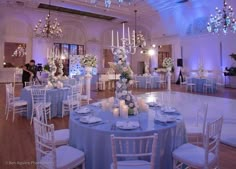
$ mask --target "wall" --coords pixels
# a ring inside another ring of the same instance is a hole
[[[27,47],[27,52],[26,63],[32,58],[36,60],[36,63],[41,63],[45,64],[47,61],[46,57],[47,53],[47,48],[53,47],[51,46],[56,42],[63,43],[80,44],[85,46],[86,53],[90,53],[96,55],[98,59],[98,63],[102,63],[103,55],[102,51],[103,49],[103,44],[101,40],[103,33],[114,23],[106,21],[90,18],[81,17],[79,16],[60,13],[52,12],[52,18],[57,17],[59,21],[62,26],[63,32],[63,39],[54,40],[42,39],[34,37],[33,33],[33,29],[38,20],[43,18],[47,15],[47,11],[35,9],[21,8],[0,7],[0,62],[3,63],[4,57],[4,42],[21,42],[26,43]],[[102,67],[100,67],[97,69],[101,71]],[[0,69],[4,65],[0,64]]]

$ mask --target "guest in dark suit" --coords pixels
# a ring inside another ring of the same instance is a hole
[[[25,82],[29,82],[35,78],[36,76],[37,71],[37,67],[35,66],[35,62],[34,60],[30,60],[30,62],[24,65],[22,69],[23,69],[22,79],[23,87],[25,87]]]

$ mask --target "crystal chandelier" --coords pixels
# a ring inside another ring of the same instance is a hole
[[[229,5],[226,4],[228,3],[224,0],[224,6],[222,10],[221,10],[216,7],[216,14],[215,16],[211,15],[210,18],[209,23],[208,21],[207,28],[208,32],[215,33],[219,33],[221,30],[225,34],[230,31],[235,32],[236,30],[236,21],[235,21],[233,8]]]
[[[13,53],[12,56],[13,57],[22,57],[26,56],[26,46],[24,44],[20,44]]]
[[[61,38],[63,34],[62,35],[62,30],[60,26],[60,24],[57,19],[56,17],[53,21],[51,18],[51,15],[50,10],[49,8],[49,13],[46,17],[45,19],[45,23],[42,22],[42,20],[39,20],[37,24],[35,26],[34,30],[36,37],[49,38]],[[49,2],[49,6],[51,6],[51,0]]]
[[[135,14],[135,34],[132,34],[132,39],[134,40],[135,38],[135,43],[136,41],[135,45],[141,48],[145,47],[146,46],[146,42],[144,36],[141,31],[138,31],[137,33],[137,10],[134,10]]]
[[[111,4],[112,4],[112,0],[104,0],[104,5],[106,8],[110,8]],[[124,1],[130,3],[131,3],[132,0],[117,0],[117,1],[120,6],[123,2],[124,4]],[[90,3],[95,4],[96,4],[98,0],[90,0]]]

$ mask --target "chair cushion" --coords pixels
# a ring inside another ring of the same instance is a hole
[[[21,100],[17,100],[13,102],[13,105],[16,106],[23,106],[27,105],[27,101]]]
[[[57,148],[56,149],[56,168],[58,169],[73,168],[81,164],[84,160],[84,153],[81,151],[77,149],[70,146],[61,146]],[[50,151],[50,153],[46,155],[40,160],[40,164],[44,166],[46,168],[51,169],[52,167],[51,158],[52,154]]]
[[[130,161],[129,160],[125,161],[118,161],[117,164],[117,169],[150,169],[151,167],[151,166],[150,162],[145,161],[141,160],[134,160]],[[112,162],[111,167],[111,169],[114,169],[114,165]]]
[[[182,145],[173,151],[173,158],[177,160],[178,161],[182,162],[187,165],[197,168],[203,168],[205,161],[205,149],[202,148],[189,143]],[[208,158],[208,164],[210,164],[214,161],[216,156],[212,153],[209,153]]]
[[[61,129],[59,130],[55,130],[54,132],[54,136],[55,144],[56,146],[61,145],[63,145],[68,144],[69,138],[69,129]]]

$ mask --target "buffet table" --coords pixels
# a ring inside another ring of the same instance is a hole
[[[97,104],[92,104],[85,107],[92,113],[91,117],[100,117],[103,121],[94,125],[82,123],[80,120],[83,116],[76,112],[72,112],[70,115],[69,122],[70,135],[69,144],[74,147],[81,150],[85,153],[86,168],[91,169],[110,169],[110,165],[112,162],[112,157],[110,135],[113,134],[116,136],[142,136],[151,135],[158,132],[158,142],[155,169],[172,169],[172,151],[177,147],[186,142],[186,138],[185,127],[184,122],[181,115],[177,112],[171,114],[171,116],[175,116],[176,120],[169,123],[162,123],[158,121],[154,120],[156,113],[161,111],[159,107],[150,108],[147,113],[141,112],[135,116],[131,116],[127,119],[119,117],[114,117],[111,112],[105,111]],[[130,121],[139,121],[140,127],[132,130],[118,129],[120,128],[114,127],[117,121],[126,121],[127,123]]]
[[[67,97],[69,94],[69,88],[67,87],[59,89],[47,89],[46,92],[46,96],[47,102],[51,102],[51,117],[61,117],[62,111],[62,101],[67,99]],[[27,86],[21,90],[20,99],[27,101],[28,105],[28,109],[27,114],[22,114],[28,118],[29,119],[31,118],[32,110],[32,104],[31,93],[31,89],[30,91],[31,86]]]

